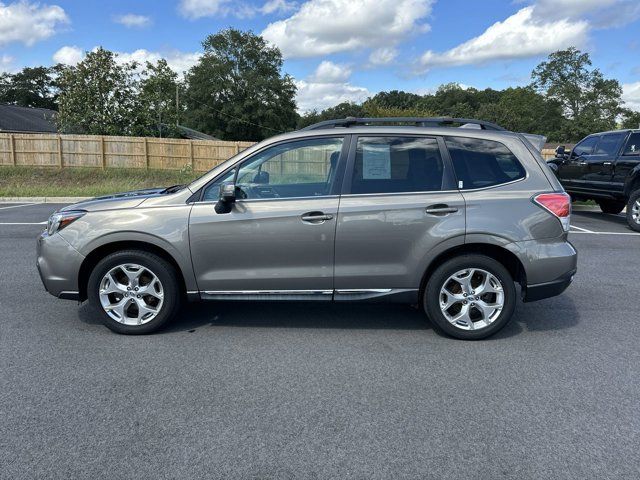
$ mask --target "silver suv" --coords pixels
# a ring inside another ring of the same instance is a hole
[[[558,295],[570,284],[576,271],[577,252],[568,241],[570,199],[528,138],[483,121],[463,119],[421,118],[347,119],[319,123],[303,130],[270,138],[231,158],[188,185],[101,197],[66,207],[51,216],[46,230],[38,238],[38,268],[46,290],[59,298],[90,301],[109,329],[123,334],[151,333],[176,316],[184,300],[239,300],[380,301],[422,305],[434,327],[461,340],[485,338],[505,326],[515,310],[518,283],[524,302]]]

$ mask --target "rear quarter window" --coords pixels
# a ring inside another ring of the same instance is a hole
[[[490,140],[458,137],[446,137],[445,141],[452,160],[457,179],[462,183],[461,189],[465,190],[489,187],[521,179],[526,176],[525,170],[514,154],[502,143]]]

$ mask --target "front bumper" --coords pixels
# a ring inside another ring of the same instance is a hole
[[[44,231],[37,237],[37,266],[40,277],[46,290],[57,298],[79,300],[78,275],[82,263],[85,257],[76,250],[58,233],[50,236]]]

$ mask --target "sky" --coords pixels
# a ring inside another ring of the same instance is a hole
[[[456,82],[466,87],[501,89],[529,84],[532,69],[551,52],[573,46],[590,53],[593,63],[606,77],[618,79],[622,83],[627,107],[640,111],[640,0],[270,0],[38,0],[0,1],[0,71],[14,72],[25,66],[51,65],[58,62],[75,65],[89,51],[98,46],[117,52],[122,61],[167,59],[171,67],[181,73],[195,63],[202,51],[201,42],[207,35],[228,27],[253,31],[281,49],[285,60],[283,70],[294,78],[298,87],[297,104],[301,112],[329,107],[344,101],[360,102],[380,91],[401,90],[423,94],[432,92],[443,83]]]

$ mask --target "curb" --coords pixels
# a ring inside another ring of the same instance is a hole
[[[0,197],[0,203],[69,203],[67,204],[75,203],[93,198],[94,197]]]

